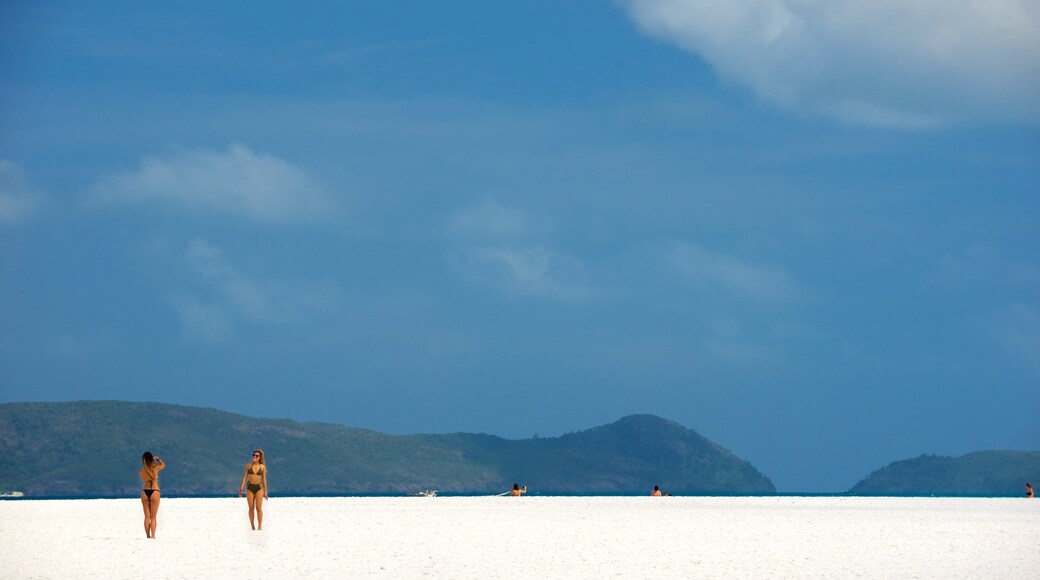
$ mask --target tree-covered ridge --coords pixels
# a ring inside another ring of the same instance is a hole
[[[164,492],[175,495],[236,493],[244,467],[253,448],[265,449],[272,493],[408,493],[431,488],[447,492],[499,492],[522,480],[540,493],[612,493],[643,492],[656,484],[674,492],[774,492],[772,483],[748,463],[690,429],[650,415],[630,416],[608,425],[558,437],[509,440],[487,434],[394,435],[324,423],[304,423],[283,419],[260,419],[209,409],[154,403],[83,401],[66,403],[12,403],[0,405],[0,491],[19,490],[30,496],[134,495],[141,486],[136,475],[142,451],[153,451],[169,464],[160,479]]]
[[[973,452],[959,457],[948,457],[932,455],[923,455],[917,458],[898,461],[876,471],[853,487],[851,493],[870,494],[953,494],[976,495],[1023,495],[1025,483],[1031,481],[1035,487],[1040,481],[1040,451],[1016,451],[998,450]]]

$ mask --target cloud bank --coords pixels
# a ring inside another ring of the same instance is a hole
[[[796,110],[809,111],[855,124],[914,127],[964,121],[1040,121],[1040,4],[1034,0],[725,0],[621,0],[632,19],[646,34],[675,44],[703,58],[723,79],[748,87],[763,99]]]
[[[326,216],[332,208],[329,198],[304,169],[271,155],[257,153],[242,145],[233,145],[225,151],[204,149],[180,150],[166,157],[145,157],[136,170],[107,177],[94,186],[92,193],[94,199],[104,203],[165,205],[198,212],[216,212],[264,223],[277,224],[312,221]]]

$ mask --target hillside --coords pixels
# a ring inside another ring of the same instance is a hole
[[[149,449],[168,463],[160,482],[168,495],[236,494],[243,470],[253,448],[265,449],[273,494],[366,493],[409,493],[430,488],[446,492],[500,492],[519,480],[538,493],[643,493],[655,484],[677,493],[766,493],[775,491],[771,482],[748,463],[690,429],[651,415],[629,416],[611,424],[555,438],[509,440],[487,434],[393,435],[325,423],[304,423],[283,419],[260,419],[210,409],[152,403],[85,401],[64,403],[10,403],[0,405],[0,492],[18,490],[29,496],[108,496],[135,495],[140,486],[136,474],[141,453]]]
[[[912,494],[916,495],[939,494],[962,495],[1024,495],[1024,486],[1027,481],[1036,486],[1040,481],[1040,451],[980,451],[957,457],[945,457],[926,455],[913,459],[898,461],[876,471],[853,487],[851,491],[858,494]]]

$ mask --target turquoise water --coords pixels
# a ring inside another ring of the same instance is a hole
[[[785,492],[783,493],[759,493],[755,494],[735,493],[673,493],[672,497],[856,497],[945,498],[1011,498],[1024,497],[1024,494],[943,494],[939,493],[929,494],[874,494]],[[384,497],[411,497],[417,494],[391,493],[351,493],[331,494],[327,493],[305,494],[297,493],[281,494],[273,493],[269,496],[273,498],[284,497],[367,497],[375,498]],[[58,495],[46,496],[2,497],[0,501],[37,500],[104,499],[119,499],[136,498],[138,495],[95,495],[79,496]],[[524,497],[649,497],[649,493],[541,493],[530,491]],[[237,493],[233,494],[219,494],[183,495],[172,493],[162,495],[164,499],[175,498],[216,498],[237,497]],[[438,492],[436,497],[487,497],[499,495],[485,492],[464,493]]]

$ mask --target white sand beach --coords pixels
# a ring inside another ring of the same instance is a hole
[[[140,500],[17,500],[0,502],[0,543],[3,547],[1,578],[394,578],[950,578],[1040,578],[1040,500],[1002,498],[716,497],[528,497],[344,498],[274,498],[265,504],[264,532],[250,531],[244,499],[163,498],[156,540],[145,539]]]

